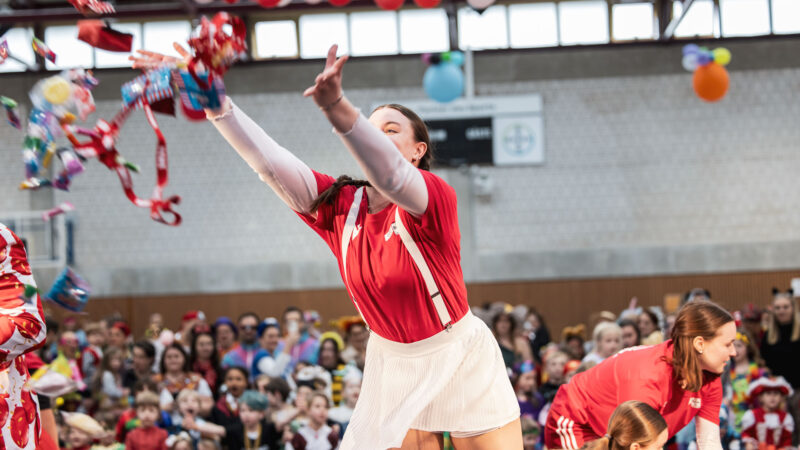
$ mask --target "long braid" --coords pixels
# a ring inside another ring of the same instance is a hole
[[[352,185],[358,187],[364,186],[368,187],[372,186],[370,182],[365,180],[356,180],[347,175],[340,175],[330,187],[321,193],[318,196],[311,205],[310,210],[311,213],[315,213],[322,204],[333,204],[337,196],[339,191],[343,186]]]

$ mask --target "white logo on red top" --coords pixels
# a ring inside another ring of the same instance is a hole
[[[357,225],[354,229],[351,238],[351,240],[355,238],[358,235],[362,228],[362,225]]]
[[[690,398],[689,401],[689,405],[690,407],[698,409],[701,408],[701,398]]]

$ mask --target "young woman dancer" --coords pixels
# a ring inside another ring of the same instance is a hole
[[[570,383],[561,387],[548,414],[545,433],[545,445],[551,449],[579,449],[586,443],[600,438],[605,434],[609,418],[617,405],[629,400],[643,401],[661,414],[666,422],[671,437],[697,416],[697,441],[699,450],[720,450],[719,412],[723,394],[720,376],[726,368],[727,361],[735,355],[736,328],[732,315],[712,302],[689,302],[679,312],[672,333],[672,339],[655,346],[630,348],[619,353],[586,372],[576,375]]]
[[[489,328],[469,311],[460,263],[460,238],[455,191],[440,178],[429,171],[432,157],[427,129],[418,115],[399,105],[380,106],[367,118],[344,96],[341,83],[346,56],[337,60],[335,44],[329,51],[325,67],[304,95],[312,97],[366,175],[368,182],[342,177],[337,179],[312,170],[277,143],[228,99],[220,110],[207,112],[209,119],[266,184],[326,241],[337,259],[343,279],[354,304],[371,330],[361,394],[340,449],[442,448],[442,431],[450,431],[457,449],[522,449],[519,407],[496,342]],[[134,65],[143,68],[164,61],[164,56],[147,52]]]

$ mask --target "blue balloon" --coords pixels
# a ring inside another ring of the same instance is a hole
[[[423,80],[423,87],[428,96],[434,100],[442,103],[446,103],[456,99],[462,95],[464,88],[464,75],[457,65],[450,62],[442,62],[441,64],[429,66],[425,73]]]
[[[698,54],[698,63],[702,66],[704,66],[708,64],[713,61],[713,55],[708,52],[703,51]]]
[[[693,44],[688,44],[683,47],[683,55],[686,55],[692,53],[698,53],[700,49],[699,45]]]
[[[464,55],[462,52],[458,51],[451,51],[450,54],[450,62],[455,65],[459,66],[463,65],[464,61]]]

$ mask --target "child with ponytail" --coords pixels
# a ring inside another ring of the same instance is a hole
[[[667,425],[662,416],[653,408],[642,401],[625,401],[616,408],[609,421],[607,432],[602,438],[586,443],[582,449],[589,450],[655,450],[663,448],[668,438]]]

